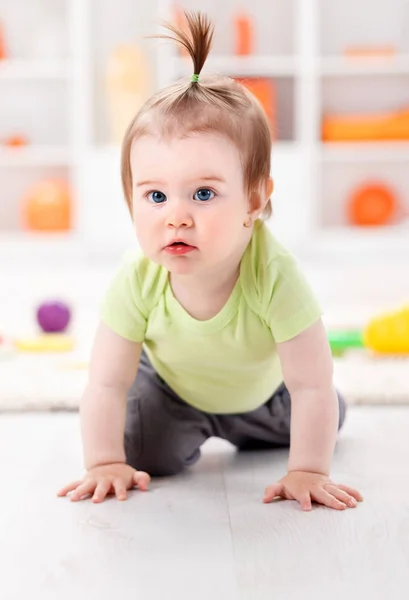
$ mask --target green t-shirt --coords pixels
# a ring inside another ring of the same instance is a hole
[[[127,339],[143,343],[148,357],[159,376],[185,401],[203,411],[214,413],[241,413],[256,409],[269,398],[282,381],[282,371],[275,344],[291,339],[319,319],[321,312],[308,283],[300,271],[294,258],[277,242],[263,222],[257,220],[251,240],[242,258],[238,280],[227,302],[217,315],[207,321],[198,321],[188,314],[173,294],[166,269],[140,254],[126,260],[109,287],[101,306],[101,318],[112,330]]]

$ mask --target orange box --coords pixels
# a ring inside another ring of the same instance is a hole
[[[236,14],[234,19],[235,41],[234,53],[238,56],[244,56],[252,54],[254,50],[254,40],[253,23],[250,17],[245,13],[240,12]]]
[[[363,114],[351,115],[324,115],[322,122],[322,139],[326,142],[351,141],[390,141],[409,140],[409,109],[383,114],[371,114],[367,115]]]
[[[7,57],[6,43],[5,41],[4,28],[3,24],[0,20],[0,60],[2,59],[6,59]]]
[[[344,51],[344,55],[349,58],[353,58],[384,57],[391,57],[396,55],[396,47],[392,45],[387,45],[383,46],[355,46],[347,47]]]
[[[260,102],[267,116],[270,126],[272,137],[276,139],[276,131],[277,127],[276,116],[276,90],[274,82],[270,79],[264,78],[234,78],[239,82],[243,84]]]

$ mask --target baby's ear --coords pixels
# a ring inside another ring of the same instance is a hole
[[[250,203],[251,209],[249,212],[257,218],[262,214],[273,192],[274,186],[273,178],[269,177],[261,182],[257,189],[253,190],[250,195]]]
[[[270,177],[266,179],[265,184],[265,196],[267,200],[265,201],[268,201],[273,193],[274,189],[274,180],[271,178],[273,177]]]

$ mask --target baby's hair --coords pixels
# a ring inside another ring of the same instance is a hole
[[[165,24],[171,35],[154,36],[172,40],[184,48],[192,58],[194,70],[191,77],[183,79],[157,92],[144,104],[130,124],[125,134],[122,146],[121,171],[123,190],[128,207],[132,215],[132,176],[130,157],[132,145],[135,140],[146,135],[158,135],[165,138],[182,137],[196,133],[215,133],[227,136],[238,148],[241,158],[245,188],[251,198],[253,191],[259,191],[259,186],[270,177],[271,161],[271,134],[266,114],[258,101],[245,86],[230,77],[217,75],[200,77],[201,72],[211,49],[214,27],[207,16],[199,12],[185,12],[187,31],[172,24]],[[263,212],[263,218],[268,218],[272,212],[270,198]]]

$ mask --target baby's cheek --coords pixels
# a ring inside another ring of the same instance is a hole
[[[149,247],[150,243],[149,243],[152,238],[152,234],[149,227],[141,220],[134,219],[134,228],[139,244],[144,251]]]
[[[220,243],[222,237],[226,235],[226,225],[223,221],[222,217],[216,219],[212,219],[211,222],[207,223],[206,231],[208,240],[209,239],[215,242],[219,241]]]
[[[215,245],[219,248],[229,248],[236,243],[239,235],[238,228],[233,219],[231,219],[231,215],[219,219],[213,223],[210,229],[210,235]]]
[[[133,217],[134,227],[138,235],[144,235],[146,238],[152,227],[152,223],[148,213],[143,209],[143,208],[139,207],[134,210]]]

